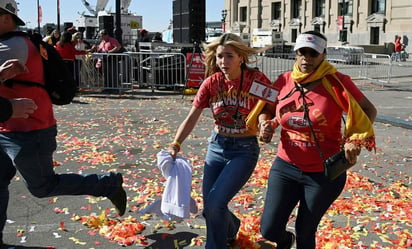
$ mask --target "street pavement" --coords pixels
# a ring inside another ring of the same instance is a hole
[[[10,201],[8,213],[8,223],[4,231],[5,248],[27,249],[52,248],[64,249],[79,248],[122,248],[118,241],[133,229],[139,229],[131,225],[139,223],[145,226],[139,237],[129,238],[130,248],[168,249],[173,248],[204,248],[205,224],[200,212],[179,223],[167,222],[155,215],[144,215],[138,212],[161,196],[164,181],[156,165],[156,154],[171,142],[177,127],[190,109],[192,96],[183,96],[178,93],[140,89],[131,94],[113,95],[83,94],[76,98],[73,104],[55,107],[55,111],[58,122],[58,148],[55,155],[57,173],[75,172],[79,173],[120,172],[124,175],[124,186],[128,196],[128,210],[124,217],[117,217],[109,199],[86,196],[63,196],[41,199],[35,198],[27,191],[21,178],[17,175],[10,186]],[[412,79],[404,79],[385,85],[361,81],[356,83],[379,110],[375,125],[377,146],[376,152],[362,151],[357,164],[350,172],[346,189],[325,216],[320,225],[318,235],[318,248],[363,248],[411,248],[412,239],[411,222],[412,145]],[[242,218],[242,230],[238,243],[232,248],[270,248],[260,242],[258,227],[264,197],[267,172],[276,150],[276,142],[266,145],[262,144],[261,157],[256,171],[247,185],[229,206]],[[211,127],[211,116],[209,111],[205,111],[194,131],[182,145],[182,155],[191,159],[193,166],[193,185],[192,197],[196,199],[201,210],[201,187],[202,163]],[[99,226],[108,220],[113,223],[104,227]],[[86,219],[93,228],[82,224]],[[293,228],[294,213],[289,228]]]

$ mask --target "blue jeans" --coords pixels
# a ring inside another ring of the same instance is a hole
[[[298,215],[296,221],[296,237],[297,249],[314,249],[316,242],[315,236],[319,222],[326,211],[343,190],[346,182],[346,172],[333,181],[330,181],[325,177],[323,172],[310,173],[301,171],[300,169],[278,157],[277,157],[272,165],[269,176],[266,197],[261,222],[261,233],[263,237],[273,242],[277,242],[280,247],[286,243],[286,227],[291,213],[299,201]]]
[[[260,150],[256,137],[247,137],[239,138],[223,136],[212,132],[209,142],[208,149],[205,160],[203,182],[203,197],[204,205],[203,216],[205,217],[207,229],[206,244],[206,249],[226,249],[226,242],[228,238],[236,237],[240,224],[240,220],[228,209],[228,204],[231,200],[249,179],[255,168],[258,158]]]
[[[0,242],[2,238],[2,231],[5,225],[7,208],[9,199],[8,185],[18,169],[29,191],[36,197],[48,197],[62,195],[87,195],[111,197],[117,189],[119,185],[115,173],[99,174],[56,174],[53,169],[53,153],[56,148],[56,138],[57,130],[55,126],[45,129],[28,132],[22,132],[0,133],[0,233]]]

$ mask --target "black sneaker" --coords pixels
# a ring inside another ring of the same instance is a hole
[[[123,182],[123,178],[121,174],[122,173],[117,173],[116,176],[117,181],[119,184],[117,189],[114,193],[111,198],[109,197],[110,200],[115,207],[116,210],[119,215],[122,216],[124,215],[126,209],[127,199],[126,193],[122,186]]]
[[[295,234],[289,231],[286,231],[287,235],[289,238],[289,239],[284,245],[276,247],[276,249],[291,249],[294,243],[296,238]]]

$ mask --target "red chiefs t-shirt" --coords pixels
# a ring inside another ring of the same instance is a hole
[[[0,96],[8,99],[17,98],[28,98],[33,99],[37,106],[37,110],[26,119],[24,118],[12,118],[0,124],[0,132],[25,132],[48,128],[56,124],[56,121],[53,114],[52,103],[48,94],[43,88],[15,83],[10,87],[0,83]],[[15,79],[35,82],[44,84],[44,79],[43,66],[40,55],[36,47],[32,43],[31,41],[24,37],[14,37],[8,40],[2,41],[2,49],[6,49],[0,53],[2,53],[1,59],[4,61],[8,59],[19,59],[26,65],[28,72],[16,76]]]
[[[293,164],[306,172],[322,172],[324,169],[323,162],[315,142],[312,131],[307,121],[304,117],[303,102],[300,92],[295,90],[295,84],[291,77],[291,71],[280,76],[275,83],[275,88],[279,90],[278,101],[276,108],[276,117],[281,127],[281,133],[277,156]],[[319,142],[325,158],[335,154],[339,149],[342,142],[341,127],[341,116],[343,111],[338,105],[328,91],[321,84],[312,90],[305,93],[306,102],[308,106],[310,119],[316,136]],[[338,73],[338,76],[345,87],[352,95],[356,100],[360,100],[365,95],[358,89],[349,76]]]
[[[234,134],[248,134],[252,136],[256,135],[247,130],[245,120],[249,113],[254,107],[258,100],[257,98],[249,94],[249,90],[254,80],[262,83],[271,84],[269,79],[260,71],[249,69],[245,69],[243,73],[243,81],[241,82],[240,78],[236,80],[227,80],[221,72],[216,73],[205,79],[195,97],[192,105],[198,108],[205,108],[210,107],[215,121],[215,125],[218,130],[225,133]]]

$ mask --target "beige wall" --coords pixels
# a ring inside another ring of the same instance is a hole
[[[292,30],[297,28],[297,33],[315,29],[312,23],[323,23],[321,30],[327,36],[329,45],[339,45],[343,44],[339,40],[337,19],[339,15],[338,10],[338,0],[325,0],[325,16],[320,18],[314,16],[314,0],[302,0],[302,9],[300,19],[291,19],[292,12],[291,5],[291,0],[225,0],[224,6],[228,11],[228,16],[226,25],[228,31],[244,33],[251,33],[254,28],[259,28],[271,30],[278,29],[279,25],[287,44],[293,44],[292,39]],[[379,47],[388,47],[389,43],[393,43],[396,35],[406,36],[412,40],[412,0],[386,0],[386,7],[384,15],[371,15],[370,7],[372,0],[353,0],[353,12],[352,16],[345,16],[345,26],[352,26],[352,32],[348,31],[347,40],[348,45],[356,46],[363,45],[377,46],[371,44],[371,36],[372,30],[378,30],[379,42]],[[281,18],[278,20],[271,20],[271,10],[272,2],[281,2]],[[239,11],[240,7],[247,7],[248,15],[246,22],[239,22]],[[412,51],[412,45],[410,41],[407,50],[410,54]]]

